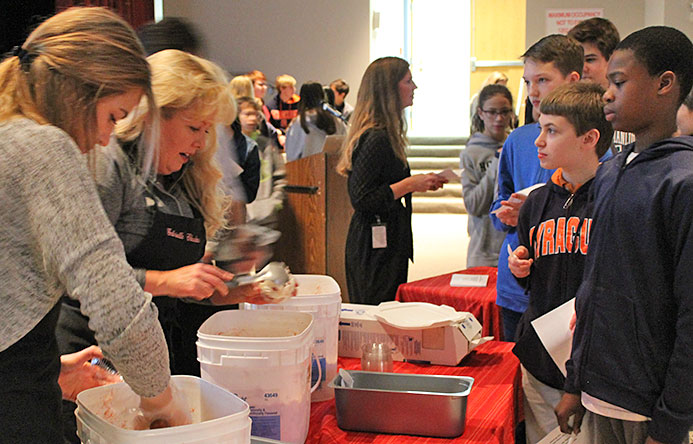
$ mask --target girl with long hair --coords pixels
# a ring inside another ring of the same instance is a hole
[[[469,217],[467,226],[470,238],[467,254],[467,267],[486,266],[497,267],[499,252],[506,234],[495,229],[490,221],[489,208],[493,201],[497,179],[498,161],[501,149],[513,121],[512,95],[504,85],[493,84],[483,87],[478,96],[477,106],[472,121],[472,127],[474,131],[460,155],[461,178],[464,204]]]
[[[158,120],[151,88],[151,74],[141,46],[130,26],[115,14],[103,8],[73,8],[44,21],[0,66],[0,152],[4,153],[0,169],[0,263],[4,271],[0,284],[0,421],[6,442],[62,442],[61,391],[58,382],[60,363],[55,334],[62,293],[81,302],[83,314],[88,315],[104,354],[116,365],[123,378],[142,398],[141,406],[146,415],[158,410],[171,426],[185,421],[184,411],[171,402],[167,348],[151,297],[142,290],[126,261],[123,248],[104,211],[83,153],[92,152],[95,144],[107,145],[115,122],[127,116],[142,98],[155,128]],[[145,155],[142,168],[148,168],[150,156]]]
[[[352,303],[377,304],[384,301],[394,300],[398,286],[407,281],[408,261],[413,258],[413,244],[411,226],[411,193],[440,189],[447,180],[439,175],[431,173],[411,176],[406,154],[406,128],[403,110],[412,105],[415,86],[407,62],[397,57],[386,57],[375,60],[368,66],[361,81],[356,104],[337,171],[348,176],[348,191],[354,211],[346,240],[346,270],[349,298]]]
[[[327,135],[342,135],[346,133],[346,126],[343,121],[325,109],[325,94],[321,84],[314,82],[308,82],[303,84],[300,91],[301,99],[298,109],[299,113],[288,128],[285,146],[287,162],[321,152]]]

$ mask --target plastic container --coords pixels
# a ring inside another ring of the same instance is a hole
[[[75,412],[77,423],[77,434],[83,444],[127,444],[131,443],[156,444],[201,444],[205,443],[242,444],[250,443],[250,435],[251,423],[248,404],[228,391],[198,377],[181,375],[172,377],[172,383],[185,394],[190,407],[193,424],[152,430],[126,430],[105,420],[115,406],[118,410],[137,407],[140,399],[125,383],[121,383],[99,387],[83,391],[77,397],[77,408]]]
[[[279,304],[256,305],[244,303],[241,308],[247,310],[274,310],[303,312],[312,314],[314,318],[313,334],[314,338],[314,352],[321,367],[320,385],[312,395],[312,402],[328,400],[334,398],[334,390],[327,384],[333,379],[337,372],[339,319],[341,310],[341,293],[339,285],[332,277],[323,275],[294,275],[298,286],[297,295]],[[318,378],[318,368],[312,368],[311,384],[315,384]]]
[[[311,393],[310,378],[313,319],[309,313],[228,310],[216,313],[204,322],[198,331],[197,349],[202,378],[220,386],[236,394],[250,405],[250,416],[252,420],[252,435],[292,443],[303,443],[307,437],[310,415],[310,397]]]
[[[342,377],[339,373],[330,384],[336,391],[336,402],[337,422],[339,427],[346,430],[451,438],[462,435],[465,428],[467,400],[474,381],[472,377],[372,372],[349,370],[348,373],[353,380],[353,387],[342,386]]]

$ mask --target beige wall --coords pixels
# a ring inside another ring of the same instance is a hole
[[[693,38],[693,24],[689,0],[585,0],[581,1],[569,0],[526,0],[527,5],[526,18],[526,41],[528,46],[545,35],[545,10],[552,8],[603,8],[605,17],[612,21],[617,27],[622,38],[635,31],[645,26],[656,25],[665,25],[675,27]]]
[[[604,8],[604,17],[614,22],[622,37],[644,26],[645,20],[645,7],[646,0],[585,0],[581,1],[569,0],[527,0],[526,23],[526,42],[528,47],[546,35],[546,9],[581,8]]]
[[[164,0],[164,16],[183,16],[197,25],[206,42],[206,55],[234,74],[260,68],[272,81],[279,74],[288,73],[296,77],[299,85],[311,79],[325,84],[338,77],[344,77],[352,88],[349,99],[353,105],[361,77],[369,61],[369,0],[221,0]],[[680,29],[693,38],[693,24],[690,20],[689,0],[475,0],[475,25],[476,35],[471,53],[480,60],[515,59],[530,45],[545,35],[545,11],[549,8],[604,7],[604,16],[613,21],[623,37],[646,25],[663,23]],[[472,77],[470,90],[473,94],[491,69],[479,69]],[[510,89],[515,96],[521,75],[521,68],[504,69],[511,76]],[[516,10],[517,6],[526,2],[526,10]],[[525,35],[525,39],[511,37],[516,34]]]
[[[664,24],[674,27],[684,32],[688,37],[693,39],[693,10],[690,5],[692,3],[688,0],[661,0],[664,4]]]
[[[298,87],[304,82],[313,80],[326,84],[341,76],[351,85],[351,91],[347,100],[354,104],[359,81],[369,62],[369,0],[349,0],[345,2],[328,0],[164,0],[164,15],[185,17],[194,23],[205,39],[206,55],[232,73],[242,73],[254,69],[262,70],[272,83],[277,75],[285,73],[291,74],[297,79]]]
[[[519,57],[525,50],[525,42],[523,38],[513,38],[518,35],[525,36],[525,0],[472,0],[472,48],[471,55],[479,60],[519,61]],[[522,79],[523,69],[522,65],[517,67],[482,67],[471,73],[470,84],[470,96],[478,93],[484,80],[495,71],[504,72],[509,78],[508,87],[517,103],[517,93]],[[503,10],[503,15],[497,12]]]

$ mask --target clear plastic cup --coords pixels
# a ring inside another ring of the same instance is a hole
[[[393,359],[391,350],[389,344],[385,344],[377,342],[367,343],[362,345],[361,369],[365,371],[388,372],[393,372]]]

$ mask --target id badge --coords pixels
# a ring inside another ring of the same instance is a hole
[[[372,245],[373,249],[381,249],[387,247],[387,238],[386,223],[377,223],[372,225],[371,224],[372,236]]]

